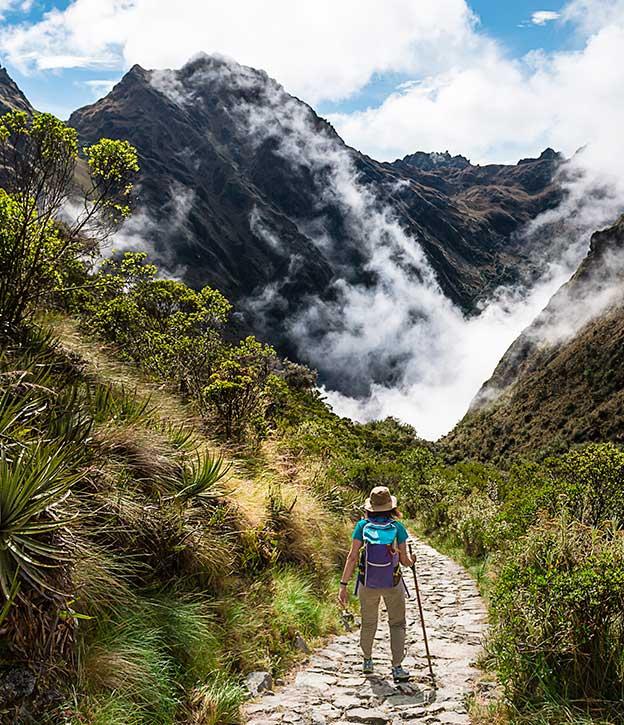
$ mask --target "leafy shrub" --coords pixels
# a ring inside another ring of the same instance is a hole
[[[496,659],[498,672],[510,698],[520,706],[535,702],[567,701],[590,707],[624,702],[624,534],[607,524],[597,528],[564,517],[543,520],[514,546],[511,555],[507,554],[494,589],[491,609],[493,628],[489,649]]]
[[[215,419],[227,438],[242,438],[251,427],[261,438],[266,431],[266,414],[269,407],[276,402],[285,391],[285,384],[273,371],[276,354],[273,348],[262,344],[252,337],[248,337],[236,346],[223,349],[219,365],[209,379],[201,394],[202,409],[207,418],[216,413]]]
[[[194,499],[205,501],[217,502],[224,494],[224,489],[219,484],[227,475],[231,468],[231,464],[225,463],[222,457],[214,456],[207,454],[202,455],[197,454],[195,458],[182,467],[180,480],[174,479],[175,495],[178,500],[185,502]]]
[[[197,397],[215,368],[222,346],[218,331],[226,321],[232,307],[219,292],[207,286],[197,292],[179,281],[156,278],[158,268],[146,262],[146,255],[142,253],[127,253],[120,258],[109,260],[104,264],[96,279],[92,298],[85,303],[89,328],[104,338],[116,343],[122,352],[155,376],[176,381],[184,393]]]
[[[314,377],[305,367],[278,360],[274,350],[250,336],[234,345],[223,338],[222,331],[231,310],[229,302],[217,291],[207,286],[197,292],[179,281],[158,279],[156,267],[146,263],[146,254],[128,253],[119,258],[107,261],[95,279],[91,296],[84,299],[83,311],[88,329],[118,346],[120,353],[131,359],[154,377],[175,383],[183,394],[193,400],[202,416],[228,439],[258,441],[266,436],[271,420],[284,404],[290,380],[295,389],[308,389]]]
[[[450,528],[450,532],[470,557],[481,557],[499,548],[508,535],[508,527],[505,521],[500,519],[500,507],[489,498],[481,495],[472,494],[462,501],[453,512]]]
[[[624,451],[612,443],[592,443],[572,450],[559,458],[547,460],[546,464],[554,481],[553,492],[557,497],[556,506],[564,507],[576,520],[593,525],[600,525],[605,519],[613,519],[620,528],[624,526]]]

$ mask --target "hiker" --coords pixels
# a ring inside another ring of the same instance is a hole
[[[347,589],[348,583],[357,566],[359,571],[355,591],[359,596],[361,611],[360,645],[363,655],[362,671],[366,674],[373,673],[372,649],[377,628],[380,598],[384,600],[388,615],[392,657],[392,676],[397,683],[409,680],[409,672],[401,666],[405,655],[406,618],[405,598],[406,588],[401,575],[400,563],[409,568],[414,563],[407,550],[408,533],[404,525],[398,520],[401,516],[396,499],[385,486],[374,487],[364,505],[366,517],[358,522],[353,531],[351,548],[343,570],[338,598],[341,605],[346,608],[348,598]]]

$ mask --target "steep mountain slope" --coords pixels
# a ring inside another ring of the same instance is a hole
[[[592,235],[589,253],[571,280],[561,288],[531,326],[512,345],[473,402],[472,409],[445,441],[457,454],[497,458],[507,453],[564,447],[572,443],[596,440],[624,442],[624,216],[612,226]]]
[[[0,115],[12,110],[21,110],[31,114],[34,109],[28,100],[13,80],[9,76],[5,68],[0,67]]]
[[[142,173],[140,202],[144,210],[143,225],[129,229],[129,237],[150,239],[170,266],[177,267],[191,285],[212,284],[236,301],[255,298],[253,326],[257,328],[257,312],[261,306],[268,336],[280,344],[280,323],[310,295],[333,295],[336,279],[371,286],[376,276],[368,267],[367,228],[357,221],[358,207],[375,207],[387,220],[397,221],[408,240],[403,263],[409,267],[417,238],[446,296],[469,312],[499,284],[518,280],[535,266],[528,248],[513,236],[522,224],[558,202],[562,194],[553,179],[561,161],[552,150],[516,166],[478,166],[440,154],[417,154],[393,163],[379,163],[346,146],[333,128],[264,73],[219,58],[202,56],[177,71],[147,71],[136,65],[105,98],[72,114],[70,121],[85,143],[102,136],[129,139],[140,151]]]

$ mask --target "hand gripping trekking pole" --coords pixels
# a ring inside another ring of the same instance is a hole
[[[412,563],[411,568],[413,575],[416,595],[419,611],[425,648],[429,671],[432,683],[435,689],[436,683],[428,642],[419,588],[416,571],[415,563]],[[410,557],[414,562],[412,543],[411,540],[408,544]]]

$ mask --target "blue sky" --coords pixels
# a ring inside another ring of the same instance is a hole
[[[587,143],[600,148],[608,165],[620,137],[624,104],[624,65],[618,62],[624,42],[624,0],[296,0],[55,0],[0,0],[0,59],[36,107],[67,119],[71,111],[100,97],[136,62],[147,68],[178,68],[197,52],[220,53],[246,65],[265,70],[293,94],[306,101],[330,120],[347,143],[380,160],[391,160],[416,150],[460,152],[476,163],[513,163],[551,146],[570,156]]]
[[[558,12],[563,3],[526,0],[474,0],[468,4],[480,20],[479,31],[500,41],[510,57],[519,57],[538,49],[547,52],[573,48],[577,42],[577,38],[569,26],[554,22],[546,22],[540,26],[530,21],[534,12],[545,11]],[[336,102],[322,103],[317,107],[321,114],[346,113],[377,105],[400,84],[410,80],[410,76],[405,74],[387,74],[382,77],[376,77],[363,89],[349,98]]]
[[[563,3],[526,0],[474,0],[468,4],[480,20],[478,31],[500,40],[510,57],[519,57],[538,48],[547,52],[574,47],[574,36],[569,26],[554,22],[537,25],[531,22],[532,13],[539,11],[559,11]],[[25,73],[8,59],[0,47],[0,61],[37,108],[65,117],[74,109],[94,101],[99,95],[103,95],[104,83],[119,80],[124,68],[73,68],[46,70],[30,70]],[[376,73],[366,86],[347,97],[337,100],[321,100],[315,105],[321,114],[347,113],[378,105],[400,84],[413,79],[411,75],[405,73],[387,72],[382,74]],[[4,13],[3,27],[15,27],[24,23],[36,23],[42,19],[45,13],[53,9],[66,10],[71,0],[35,0],[24,7],[17,2]],[[220,48],[207,48],[209,52]],[[93,81],[103,81],[99,85]],[[105,4],[108,0],[99,0]]]

